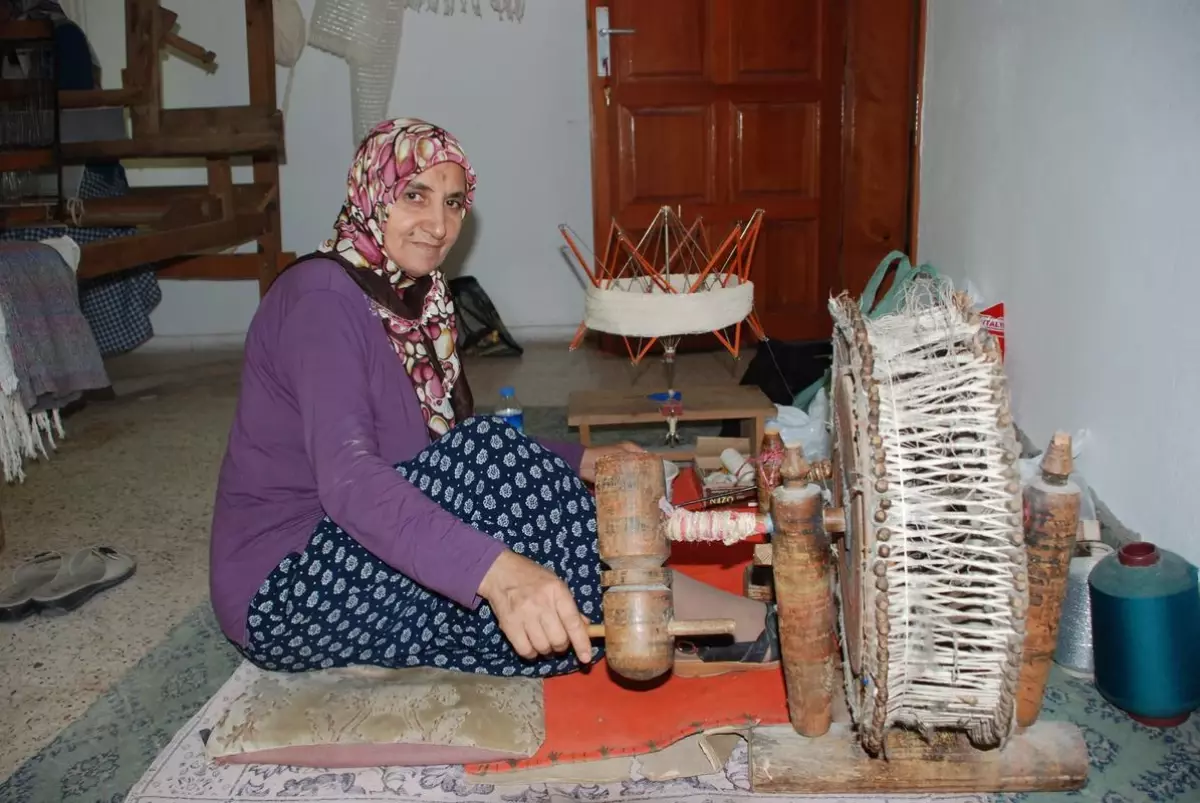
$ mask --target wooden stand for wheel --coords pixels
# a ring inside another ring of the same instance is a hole
[[[807,483],[811,477],[827,477],[833,472],[826,461],[810,467],[798,448],[792,446],[784,463],[783,486],[774,490],[776,529],[770,544],[756,546],[756,562],[772,566],[779,609],[780,637],[791,725],[753,729],[749,741],[751,786],[755,792],[800,794],[1029,792],[1077,790],[1085,785],[1089,768],[1088,750],[1078,726],[1064,722],[1037,722],[1045,676],[1040,673],[1035,693],[1023,695],[1025,706],[1018,714],[1018,730],[1001,749],[978,749],[963,731],[935,731],[927,737],[908,730],[889,731],[878,755],[869,755],[855,734],[843,691],[843,668],[834,625],[833,569],[829,536],[844,532],[848,523],[843,509],[822,507],[819,485]],[[1056,614],[1066,586],[1047,582],[1045,606]]]
[[[829,460],[810,466],[794,446],[785,459],[781,486],[772,490],[771,543],[756,545],[756,561],[772,568],[778,609],[781,660],[788,698],[790,726],[755,728],[749,738],[751,786],[755,793],[825,794],[900,793],[955,793],[1061,791],[1081,788],[1086,782],[1089,767],[1087,747],[1078,728],[1070,723],[1032,721],[995,749],[978,749],[964,730],[934,731],[927,735],[896,728],[886,732],[879,750],[868,753],[854,727],[843,691],[843,671],[833,587],[835,565],[831,540],[854,522],[841,508],[825,508],[820,486],[811,480],[831,476]],[[641,681],[671,670],[675,635],[732,631],[720,622],[674,622],[665,564],[670,547],[661,530],[663,477],[658,458],[651,455],[625,454],[604,458],[597,467],[597,523],[602,560],[611,568],[605,572],[605,626],[595,626],[592,634],[609,638],[609,667],[620,675]],[[1046,583],[1045,593],[1052,596],[1063,591],[1054,583]],[[1025,696],[1035,707],[1035,720],[1041,694]]]

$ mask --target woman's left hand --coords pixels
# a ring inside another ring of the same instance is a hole
[[[596,463],[598,459],[606,455],[628,452],[645,452],[644,448],[631,442],[623,442],[609,446],[589,447],[585,449],[581,462],[580,471],[580,477],[590,483],[594,483],[596,478]]]

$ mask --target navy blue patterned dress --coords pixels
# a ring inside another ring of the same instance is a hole
[[[574,653],[525,660],[514,652],[486,601],[473,611],[426,589],[384,563],[327,518],[318,525],[304,552],[287,556],[262,585],[249,606],[247,658],[264,669],[293,672],[354,665],[393,667],[429,666],[492,675],[551,676],[580,668]],[[595,622],[601,621],[601,594],[595,513],[591,492],[565,461],[498,418],[479,416],[467,419],[410,460],[397,466],[397,471],[445,509],[524,556],[550,569],[569,586],[582,614]]]

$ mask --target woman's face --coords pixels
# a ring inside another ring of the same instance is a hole
[[[384,232],[383,246],[387,256],[409,275],[419,277],[427,275],[439,267],[458,238],[465,215],[466,187],[465,171],[459,164],[444,162],[424,171],[409,181],[388,211]]]

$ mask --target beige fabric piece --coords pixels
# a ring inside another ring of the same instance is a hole
[[[484,775],[463,774],[467,782],[497,784],[503,786],[546,783],[579,784],[597,784],[614,783],[641,778],[654,782],[705,776],[722,771],[740,742],[750,737],[747,729],[715,729],[683,738],[660,750],[638,755],[614,757],[585,762],[572,762]]]
[[[494,677],[428,668],[397,669],[334,669],[303,673],[268,673],[245,663],[238,669],[244,684],[213,727],[205,748],[210,759],[223,763],[253,763],[334,768],[417,765],[447,761],[485,761],[530,757],[540,749],[545,737],[544,698],[540,679]]]

